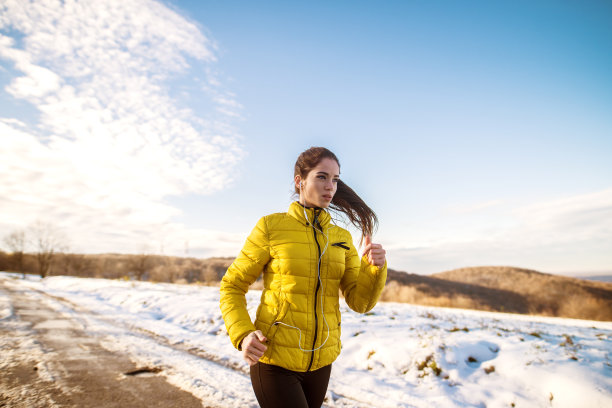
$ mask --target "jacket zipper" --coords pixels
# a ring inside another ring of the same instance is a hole
[[[318,330],[317,302],[317,295],[320,289],[320,279],[319,279],[321,264],[321,249],[317,239],[316,228],[315,226],[318,222],[317,217],[318,215],[315,209],[314,213],[314,217],[312,225],[315,242],[317,246],[318,252],[317,275],[317,280],[314,299],[314,307],[315,325],[314,340],[313,338],[312,351],[313,349],[307,371],[310,371],[311,367],[313,363],[315,351],[314,351],[317,338]]]

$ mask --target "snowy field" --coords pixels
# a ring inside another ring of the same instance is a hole
[[[426,307],[392,303],[379,303],[370,314],[361,315],[353,312],[342,302],[342,353],[334,365],[325,407],[336,407],[612,407],[612,323]],[[128,353],[137,365],[159,367],[170,383],[188,391],[210,404],[226,407],[257,407],[248,376],[248,368],[228,339],[220,313],[218,288],[197,286],[61,277],[19,279],[19,275],[0,273],[0,278],[16,289],[27,290],[28,295],[40,297],[51,307],[75,318],[90,334],[104,336],[103,347]],[[0,290],[0,323],[12,313],[8,296]],[[260,291],[250,291],[247,296],[250,313],[254,314],[259,301]]]

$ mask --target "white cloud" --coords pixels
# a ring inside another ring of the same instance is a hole
[[[234,95],[224,89],[218,77],[206,77],[215,61],[215,44],[192,22],[158,2],[151,0],[59,1],[8,1],[0,9],[0,59],[19,73],[4,90],[13,98],[30,103],[39,114],[37,118],[1,118],[0,185],[3,199],[0,205],[0,228],[9,229],[43,218],[54,222],[79,239],[75,246],[82,250],[131,250],[148,239],[179,241],[182,249],[185,238],[205,245],[204,239],[219,235],[209,231],[194,231],[172,221],[181,211],[164,202],[165,197],[189,193],[209,194],[224,188],[232,179],[232,168],[243,155],[233,121],[241,107]],[[209,112],[199,112],[178,96],[173,95],[171,83],[189,81],[184,87],[209,100],[213,107]],[[194,71],[204,76],[192,79]],[[207,83],[206,91],[202,91],[201,82]]]
[[[612,188],[600,191],[531,204],[489,216],[486,224],[475,224],[472,229],[438,229],[438,237],[431,237],[426,241],[421,241],[415,236],[411,242],[388,244],[391,262],[410,272],[429,273],[468,266],[495,265],[506,265],[537,269],[545,272],[572,273],[601,270],[602,265],[612,265]],[[442,218],[441,223],[448,222]]]
[[[521,227],[514,235],[520,235],[531,242],[547,244],[573,242],[588,240],[610,240],[612,236],[612,188],[601,191],[568,197],[527,206],[518,209],[513,212],[519,220]]]

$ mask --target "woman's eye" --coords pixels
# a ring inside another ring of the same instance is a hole
[[[335,183],[338,183],[339,179],[333,179],[334,184]]]

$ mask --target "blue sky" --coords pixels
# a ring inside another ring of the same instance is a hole
[[[327,146],[340,157],[342,177],[378,212],[381,227],[374,239],[386,247],[391,268],[417,273],[431,273],[465,266],[508,265],[564,274],[612,271],[612,30],[610,2],[437,1],[370,2],[114,1],[100,2],[34,2],[26,7],[9,1],[0,12],[0,136],[3,140],[1,175],[0,232],[6,234],[40,219],[53,223],[68,236],[71,250],[82,252],[150,252],[197,256],[234,256],[260,215],[285,210],[291,200],[292,167],[299,152],[313,145]]]

